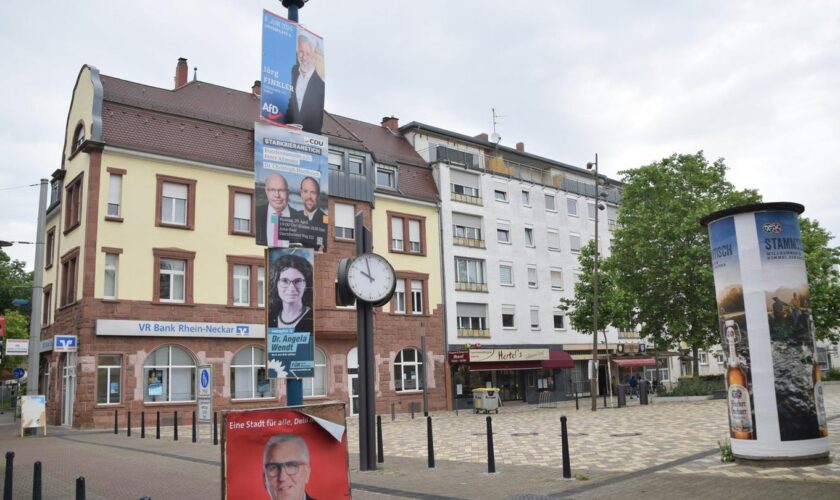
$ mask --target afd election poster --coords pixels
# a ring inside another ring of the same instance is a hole
[[[301,378],[314,377],[313,284],[314,275],[313,271],[314,253],[311,249],[291,249],[273,248],[266,251],[269,274],[267,296],[268,296],[266,349],[268,360],[269,378]]]
[[[311,134],[295,129],[272,126],[257,122],[255,126],[255,232],[257,244],[271,247],[290,248],[310,248],[322,253],[327,250],[328,206],[329,181],[328,146],[326,137]]]
[[[320,134],[322,129],[325,90],[324,55],[324,44],[322,38],[297,24],[268,11],[263,11],[261,90],[261,119],[275,125],[286,125],[300,128],[309,133]]]
[[[343,404],[308,405],[301,411],[282,408],[230,411],[223,414],[222,452],[223,468],[223,499],[278,499],[283,498],[308,499],[350,499],[350,493],[347,439]]]

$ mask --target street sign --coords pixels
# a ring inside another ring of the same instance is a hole
[[[54,338],[54,352],[76,352],[78,349],[78,340],[77,336],[73,335],[56,335]]]
[[[26,339],[6,339],[6,347],[5,352],[7,356],[28,356],[28,349],[29,341]]]
[[[197,421],[205,423],[212,421],[212,416],[213,412],[212,401],[213,386],[212,365],[202,365],[198,367],[197,394]]]
[[[26,375],[26,370],[22,368],[18,367],[12,370],[12,374],[13,378],[17,379],[21,379],[25,377]]]

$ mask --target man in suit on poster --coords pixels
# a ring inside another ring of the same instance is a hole
[[[279,218],[289,218],[300,219],[302,216],[300,212],[290,207],[288,203],[289,197],[288,183],[282,175],[273,172],[266,178],[264,189],[266,201],[258,200],[255,210],[256,225],[255,230],[257,244],[275,247],[289,247],[289,239],[279,239],[278,230]]]
[[[292,68],[291,78],[294,89],[291,94],[287,110],[284,116],[284,123],[301,125],[304,131],[319,135],[322,129],[325,92],[325,83],[315,69],[315,45],[311,39],[303,34],[299,34],[297,40],[297,63]]]
[[[328,217],[326,213],[320,208],[320,185],[316,179],[310,176],[306,176],[301,182],[300,187],[300,194],[303,205],[303,211],[300,212],[301,220],[320,235],[319,239],[314,248],[318,251],[325,251],[324,242],[327,235]]]
[[[264,451],[263,466],[263,473],[265,488],[272,500],[314,500],[304,491],[310,477],[310,455],[308,447],[304,439],[296,434],[282,433],[274,436],[267,441]]]

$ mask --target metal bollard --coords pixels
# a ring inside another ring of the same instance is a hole
[[[579,410],[579,405],[578,394],[576,390],[576,388],[574,393],[575,401],[576,410]]]
[[[606,408],[608,407],[607,402],[607,395],[606,390],[603,395],[603,402],[604,408]]]
[[[197,428],[196,413],[194,410],[192,413],[192,442],[195,443],[197,442]]]
[[[76,500],[85,500],[86,496],[85,487],[85,479],[82,475],[76,479],[76,497],[75,495]]]
[[[428,468],[435,468],[434,447],[433,440],[433,436],[432,417],[427,415],[427,439],[428,461]]]
[[[33,487],[32,500],[42,500],[42,465],[40,461],[36,461],[34,464],[33,481]]]
[[[488,416],[486,417],[487,435],[487,442],[488,464],[488,473],[496,473],[495,462],[495,458],[493,444],[492,417]]]
[[[377,463],[384,463],[384,449],[382,433],[382,427],[381,416],[377,414]]]
[[[564,479],[571,479],[571,472],[569,450],[567,426],[567,416],[561,416],[561,425],[562,447],[563,475]]]
[[[141,410],[141,439],[145,439],[145,412]]]
[[[217,412],[213,412],[213,443],[214,445],[218,445],[218,435],[217,416]]]
[[[12,500],[13,490],[13,465],[15,453],[10,451],[5,454],[6,460],[5,472],[4,485],[4,500]]]
[[[114,434],[118,434],[118,410],[115,410],[114,413]]]
[[[391,403],[391,418],[393,422],[395,419],[395,404],[393,403]]]
[[[160,439],[160,411],[156,411],[156,439]]]
[[[174,441],[178,441],[178,413],[176,410],[174,413],[173,427],[174,433]]]
[[[415,417],[414,403],[412,402],[409,403],[410,409],[411,419],[413,420]]]
[[[130,437],[131,435],[131,412],[129,409],[127,416],[127,436]]]

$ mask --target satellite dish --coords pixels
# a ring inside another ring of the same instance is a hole
[[[491,135],[491,141],[496,144],[497,144],[501,141],[501,137],[498,133],[494,132]]]

